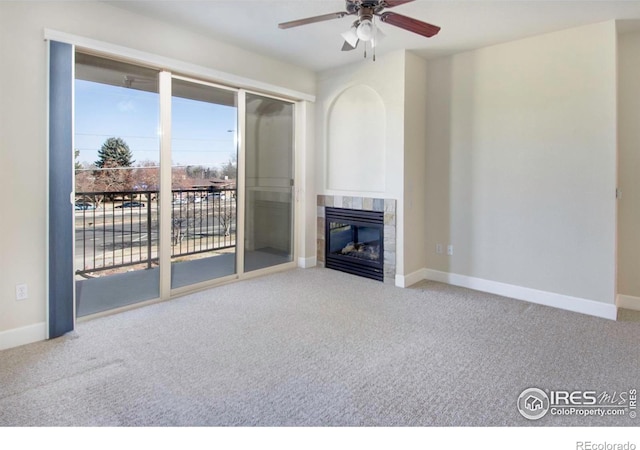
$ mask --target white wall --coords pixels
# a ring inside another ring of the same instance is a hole
[[[616,185],[616,35],[614,22],[607,22],[507,43],[428,62],[428,132],[426,220],[427,245],[425,250],[429,269],[610,304],[614,302],[615,289]],[[435,243],[454,244],[454,256],[434,255]]]
[[[427,61],[407,51],[405,69],[405,117],[404,138],[405,144],[404,167],[404,270],[403,274],[408,275],[415,273],[426,266],[426,256],[423,250],[426,246],[426,206],[427,180],[425,176],[427,147],[427,105],[429,101],[427,94]]]
[[[618,99],[619,123],[619,186],[622,192],[622,197],[619,201],[618,246],[618,293],[640,299],[640,183],[638,175],[640,170],[640,32],[620,34],[619,41],[619,95]]]
[[[297,123],[304,123],[303,127],[295,130],[296,148],[301,149],[306,148],[306,151],[296,151],[295,163],[296,167],[296,185],[295,190],[297,222],[305,225],[296,230],[295,238],[299,266],[304,268],[313,267],[317,264],[317,244],[316,237],[317,225],[316,212],[317,212],[315,155],[313,142],[315,141],[315,105],[309,102],[301,101],[296,104]]]
[[[46,310],[46,180],[47,176],[46,153],[47,75],[46,44],[43,38],[43,29],[48,28],[147,52],[314,95],[316,77],[312,72],[200,36],[168,24],[130,13],[102,2],[0,2],[0,56],[3,64],[0,74],[0,188],[3,193],[3,216],[0,237],[1,258],[0,285],[0,348],[27,342],[39,335],[43,336]],[[14,290],[17,283],[28,283],[29,300],[16,303]],[[310,244],[299,248],[310,248]]]

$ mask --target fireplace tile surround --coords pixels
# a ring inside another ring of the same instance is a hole
[[[325,260],[325,207],[345,208],[358,210],[373,211],[380,211],[384,212],[384,282],[394,284],[396,271],[396,200],[390,199],[350,196],[328,195],[317,195],[317,260],[319,265],[324,266]]]

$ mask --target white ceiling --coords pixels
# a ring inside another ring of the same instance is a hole
[[[355,62],[363,58],[362,49],[343,53],[341,32],[346,31],[354,20],[353,16],[282,30],[277,27],[278,23],[327,13],[344,11],[345,0],[208,0],[193,1],[182,0],[178,1],[114,1],[112,5],[182,26],[228,43],[317,71]],[[443,27],[439,34],[429,39],[386,24],[380,26],[387,37],[377,49],[378,55],[403,48],[409,49],[427,58],[435,57],[549,32],[613,19],[628,20],[627,27],[635,27],[635,20],[640,19],[640,1],[528,0],[505,0],[497,1],[475,0],[418,0],[392,9],[395,12]]]

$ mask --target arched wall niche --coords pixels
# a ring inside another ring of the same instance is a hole
[[[369,192],[384,192],[386,173],[385,167],[386,117],[385,105],[380,95],[372,88],[366,85],[358,84],[347,88],[338,95],[329,109],[327,120],[327,159],[326,164],[327,188],[331,190]]]

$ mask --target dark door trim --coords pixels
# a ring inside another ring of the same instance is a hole
[[[74,329],[73,209],[71,203],[71,196],[73,189],[73,79],[74,49],[72,45],[50,40],[49,45],[49,160],[48,171],[49,175],[48,220],[48,338],[58,337]]]

